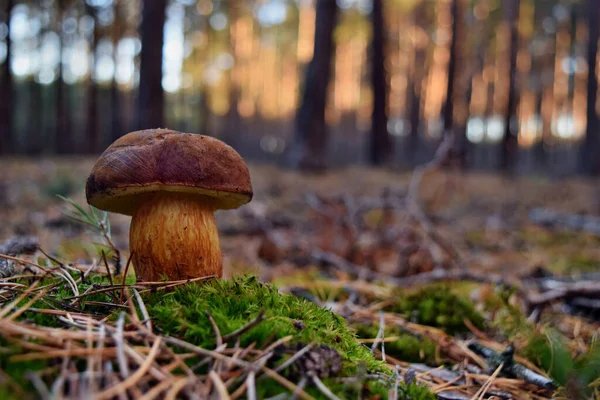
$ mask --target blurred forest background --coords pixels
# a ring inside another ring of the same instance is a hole
[[[0,155],[17,155],[98,153],[119,136],[136,129],[161,127],[210,134],[230,143],[247,159],[311,169],[353,164],[367,164],[409,168],[430,159],[443,136],[451,133],[456,140],[458,158],[465,168],[564,176],[575,174],[600,174],[600,149],[597,95],[598,90],[597,63],[600,3],[594,0],[203,0],[0,0]]]

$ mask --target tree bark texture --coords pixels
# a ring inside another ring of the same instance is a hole
[[[138,129],[152,129],[164,127],[164,95],[162,85],[163,36],[164,30],[166,0],[144,0],[143,4],[141,28],[141,42],[142,40],[140,75],[138,106]]]
[[[516,68],[518,45],[518,22],[519,16],[520,0],[509,0],[504,3],[505,7],[505,21],[509,28],[509,44],[508,99],[504,117],[505,125],[505,129],[501,145],[500,164],[501,170],[507,173],[512,173],[515,166],[518,150],[518,126],[513,126],[512,121],[517,118],[518,98],[518,94],[516,82]]]
[[[388,122],[388,84],[387,75],[385,67],[385,32],[383,12],[383,0],[373,0],[373,10],[371,14],[373,35],[371,45],[371,83],[373,91],[373,99],[372,122],[371,138],[369,152],[369,159],[371,164],[378,166],[389,162],[392,154],[392,142],[387,128]]]
[[[333,33],[336,24],[338,9],[336,2],[329,0],[317,0],[316,7],[316,15],[314,49],[313,57],[307,67],[303,94],[301,104],[296,116],[295,142],[296,150],[293,162],[299,169],[312,170],[319,170],[325,168],[326,164],[327,134],[327,128],[325,118],[325,111],[328,88],[331,77],[331,67],[334,50]]]
[[[595,176],[600,175],[600,138],[598,118],[596,110],[597,106],[597,94],[598,90],[597,69],[598,44],[600,29],[598,25],[600,18],[600,6],[596,0],[587,0],[588,10],[588,45],[587,49],[588,67],[587,98],[586,112],[587,122],[585,137],[583,141],[581,150],[582,172],[588,175]]]
[[[2,67],[2,79],[0,83],[1,95],[6,100],[0,101],[0,154],[6,154],[14,151],[14,141],[12,129],[13,97],[13,79],[10,68],[12,56],[12,48],[10,32],[10,19],[15,0],[7,0],[4,12],[6,17],[7,28],[6,45],[6,57]]]

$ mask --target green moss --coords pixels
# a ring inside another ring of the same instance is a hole
[[[415,384],[413,384],[406,386],[402,386],[398,397],[408,400],[434,400],[438,398],[427,387]]]
[[[25,391],[29,393],[33,392],[34,388],[27,376],[28,373],[39,371],[49,366],[49,360],[41,360],[14,362],[10,360],[10,357],[16,354],[20,354],[24,351],[20,347],[12,344],[4,337],[0,337],[0,369],[7,375]],[[4,392],[13,393],[14,395],[14,390],[6,383],[2,382],[0,386],[0,399],[10,399],[15,397],[4,397]]]
[[[496,251],[500,248],[497,241],[493,239],[495,238],[486,237],[486,233],[482,231],[471,231],[465,233],[465,240],[467,244],[472,248],[476,248],[485,250],[490,251]]]
[[[544,371],[557,383],[562,386],[555,392],[558,397],[566,397],[576,399],[589,399],[594,388],[594,382],[600,383],[600,345],[596,342],[591,343],[589,351],[580,354],[569,348],[568,339],[552,328],[546,328],[540,331],[535,325],[530,323],[518,308],[511,305],[507,302],[503,311],[503,315],[494,323],[507,336],[510,341],[524,342],[525,344],[517,353]]]
[[[322,381],[333,393],[341,399],[355,399],[359,398],[366,399],[387,399],[391,390],[393,390],[391,383],[387,383],[380,381],[369,381],[356,384],[348,383],[344,383],[334,379],[326,379]],[[406,385],[403,383],[399,383],[398,388],[398,400],[436,400],[435,396],[427,387],[414,384]],[[312,386],[305,391],[316,398],[321,399],[326,398],[316,387]]]
[[[385,329],[385,338],[398,337],[398,339],[393,341],[386,341],[385,346],[385,353],[399,360],[409,362],[420,362],[430,364],[435,362],[436,343],[425,337],[419,337],[403,331],[399,328],[394,327]],[[368,339],[376,338],[379,328],[374,326],[359,325],[356,329],[358,337]]]
[[[385,399],[389,398],[389,394],[393,387],[391,380],[389,382],[372,380],[361,382],[343,382],[335,378],[327,378],[322,380],[325,386],[340,399]],[[398,400],[436,400],[435,396],[427,387],[415,384],[407,385],[399,381],[398,390]],[[283,394],[287,394],[290,392],[273,380],[265,380],[258,383],[256,389],[258,398],[268,398]],[[328,399],[316,386],[309,383],[304,390],[310,395],[317,399]]]
[[[330,346],[338,352],[343,360],[340,376],[354,377],[359,370],[392,375],[381,361],[375,359],[369,349],[358,341],[356,335],[343,318],[309,301],[279,292],[274,286],[263,284],[253,277],[239,277],[230,281],[220,280],[185,285],[168,292],[147,293],[144,297],[146,306],[157,330],[164,334],[175,336],[202,347],[211,348],[215,346],[215,334],[206,314],[208,311],[214,318],[223,336],[245,326],[264,310],[266,319],[240,337],[240,345],[247,346],[254,342],[257,348],[264,347],[283,337],[290,335],[294,338],[288,345],[314,343]],[[26,373],[41,370],[53,364],[52,360],[17,362],[9,361],[11,354],[20,354],[23,350],[0,337],[0,368],[4,371],[28,393],[33,393],[34,389],[27,379]],[[392,380],[370,381],[354,387],[342,383],[339,378],[323,378],[326,386],[341,399],[362,397],[370,399],[387,398]],[[257,386],[259,399],[290,392],[272,379],[263,379]],[[399,399],[430,399],[431,393],[427,388],[399,385]],[[20,318],[41,326],[59,326],[56,316],[35,312],[25,312]],[[63,286],[52,291],[45,299],[57,302],[65,302],[64,298],[72,296],[72,292]],[[82,293],[94,284],[105,284],[107,277],[94,276],[78,287]],[[85,310],[114,316],[120,312],[101,307],[86,305]],[[405,335],[402,340],[407,342],[398,344],[399,348],[416,349],[418,344],[415,338]],[[306,391],[318,399],[327,398],[313,385],[308,383]],[[110,301],[110,294],[104,293],[91,296],[85,301]],[[14,398],[4,393],[12,393],[11,388],[5,384],[0,384],[0,398]],[[293,382],[297,382],[299,377],[293,367],[285,372]],[[34,308],[50,308],[49,304],[41,300],[33,304]],[[408,358],[417,357],[417,353],[406,353]],[[424,354],[429,355],[431,350],[427,349]],[[85,364],[77,367],[85,370]],[[390,335],[398,333],[390,330]],[[49,279],[44,285],[53,282]],[[395,348],[391,343],[389,350]]]
[[[547,328],[542,333],[536,332],[530,338],[526,346],[522,349],[521,354],[546,372],[557,382],[563,386],[570,387],[578,390],[578,392],[590,394],[591,383],[600,379],[600,346],[595,342],[586,353],[578,354],[572,354],[567,345],[567,339],[563,336],[551,328]]]
[[[584,235],[578,232],[568,231],[553,231],[537,228],[528,228],[518,232],[518,237],[527,243],[534,244],[543,247],[552,247],[572,243],[580,243]]]
[[[403,314],[408,318],[413,319],[420,324],[438,327],[450,334],[469,331],[464,321],[468,320],[479,329],[483,329],[484,325],[484,317],[476,311],[473,305],[463,298],[458,296],[452,292],[451,288],[441,285],[433,285],[422,289],[418,292],[399,299],[389,310],[398,313]]]
[[[576,253],[569,257],[557,257],[552,259],[548,264],[549,270],[555,273],[568,275],[580,273],[592,272],[600,270],[600,263],[597,257],[580,253]]]
[[[223,335],[230,333],[246,325],[256,317],[261,310],[265,310],[265,320],[241,336],[242,347],[254,342],[260,347],[285,336],[292,335],[295,343],[314,343],[327,345],[338,351],[344,361],[344,373],[351,374],[359,363],[366,363],[368,370],[382,370],[382,363],[374,358],[369,350],[358,342],[354,334],[348,328],[343,318],[315,304],[293,296],[279,293],[273,286],[263,284],[253,277],[244,277],[230,281],[216,280],[200,284],[192,284],[180,287],[169,293],[159,293],[147,296],[146,305],[152,319],[158,328],[166,334],[176,336],[196,345],[209,348],[215,346],[215,334],[205,312],[210,312]]]

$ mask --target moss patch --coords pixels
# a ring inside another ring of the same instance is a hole
[[[451,334],[469,331],[464,321],[468,320],[479,329],[483,329],[484,325],[484,317],[476,311],[473,305],[469,302],[453,293],[450,287],[440,285],[433,285],[422,289],[418,292],[399,299],[394,305],[390,307],[390,311],[402,314],[420,324],[437,327],[442,329]]]
[[[435,360],[436,343],[427,338],[419,337],[403,331],[399,328],[395,327],[385,328],[385,338],[397,337],[399,339],[392,341],[386,341],[385,346],[385,353],[395,358],[407,362],[432,364]],[[376,338],[379,328],[373,326],[361,325],[356,328],[357,334],[360,338],[369,339]]]
[[[383,364],[375,359],[367,348],[359,343],[354,334],[348,328],[343,318],[315,304],[293,296],[280,293],[272,286],[261,283],[254,277],[248,278],[237,278],[231,281],[215,280],[200,284],[192,284],[180,287],[169,293],[154,294],[147,297],[146,306],[153,321],[163,333],[179,337],[198,346],[210,348],[215,346],[215,334],[206,313],[210,312],[223,335],[236,331],[255,319],[262,309],[267,319],[241,336],[241,346],[247,346],[255,341],[258,348],[285,336],[292,335],[296,343],[312,343],[328,345],[338,351],[344,361],[344,373],[351,373],[360,362],[365,363],[369,370],[383,370]]]
[[[548,264],[549,270],[555,273],[569,275],[580,273],[593,272],[600,270],[600,263],[596,257],[579,253],[568,257],[557,257],[552,259]]]

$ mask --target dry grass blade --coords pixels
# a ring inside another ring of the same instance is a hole
[[[173,385],[173,383],[177,381],[177,378],[171,377],[163,381],[153,387],[141,397],[137,400],[152,400],[156,398],[163,392]],[[187,381],[184,378],[179,380]]]
[[[186,386],[191,382],[190,378],[182,378],[172,385],[171,388],[166,394],[164,399],[167,400],[176,400],[178,395],[183,389]]]
[[[144,282],[143,285],[148,286],[154,287],[152,289],[148,289],[140,291],[140,294],[168,289],[171,289],[175,287],[184,285],[190,283],[204,281],[216,278],[216,275],[211,275],[209,276],[196,278],[192,279],[176,281],[166,282]]]
[[[48,290],[43,290],[45,291],[40,292],[37,294],[25,304],[7,318],[7,320],[12,321],[13,321],[18,317],[25,312],[36,302],[41,298],[47,294]]]
[[[314,343],[311,343],[300,350],[287,360],[276,368],[273,370],[276,372],[280,372],[282,371],[291,365],[297,360],[309,351],[314,347]]]
[[[154,342],[150,352],[148,356],[136,371],[123,381],[117,385],[113,386],[97,395],[97,400],[109,399],[122,392],[126,391],[130,387],[136,384],[138,380],[142,378],[149,369],[154,361],[162,342],[161,337],[157,337]]]
[[[210,371],[209,373],[209,377],[213,383],[216,390],[219,395],[220,400],[221,399],[230,399],[230,396],[228,392],[227,388],[224,383],[220,376],[215,372],[214,371]]]
[[[132,258],[134,254],[134,251],[131,251],[126,264],[122,279],[122,281],[120,299],[121,303],[123,301],[123,297],[126,284],[127,277]]]
[[[246,392],[248,400],[255,400],[257,399],[256,388],[255,377],[255,373],[254,371],[250,371],[246,380],[247,391]]]
[[[223,343],[223,339],[219,328],[210,312],[206,311],[205,313],[207,316],[215,333],[216,337],[216,343],[217,347],[220,347]]]
[[[49,351],[41,353],[30,353],[13,355],[8,360],[12,362],[17,362],[37,360],[41,360],[65,357],[76,357],[93,355],[98,353],[96,349],[83,348],[85,349],[69,349],[71,350],[64,349]],[[101,353],[103,357],[112,357],[116,355],[116,350],[113,348],[106,348]]]
[[[311,372],[309,375],[311,377],[312,381],[315,385],[321,392],[324,396],[331,400],[341,400],[341,399],[331,392],[323,382],[316,375]]]
[[[315,400],[314,398],[294,384],[274,371],[266,367],[262,367],[261,369],[265,374],[274,379],[283,386],[303,399],[308,400]]]
[[[3,254],[0,253],[0,258],[1,258],[13,261],[19,263],[36,267],[43,271],[47,273],[51,273],[53,269],[47,269],[46,267],[42,266],[39,264],[28,260]]]
[[[101,253],[104,263],[106,270],[107,275],[109,279],[110,285],[113,286],[114,284],[111,271],[110,272],[110,267],[107,259],[106,254],[103,249],[101,252]]]
[[[129,376],[129,368],[126,360],[125,355],[123,344],[123,332],[125,317],[125,313],[121,312],[117,321],[116,327],[116,331],[113,336],[116,345],[117,351],[117,359],[119,367],[119,372],[122,378],[125,379]]]
[[[176,346],[198,354],[220,360],[227,361],[233,364],[243,368],[247,368],[251,365],[247,362],[234,358],[226,356],[218,352],[205,349],[202,348],[172,337],[164,337],[165,342],[172,344]]]
[[[139,309],[142,314],[146,328],[150,331],[152,331],[152,323],[151,319],[144,302],[139,292],[134,288],[132,288],[135,297],[138,304]]]
[[[498,375],[502,369],[505,363],[501,363],[494,372],[485,383],[479,390],[471,399],[472,400],[482,400],[485,395]]]
[[[39,281],[35,281],[27,290],[10,303],[2,308],[0,311],[0,319],[4,318],[12,309],[24,299],[39,285]]]

